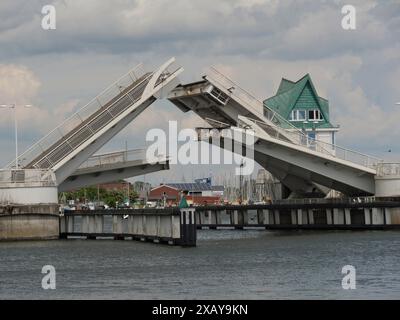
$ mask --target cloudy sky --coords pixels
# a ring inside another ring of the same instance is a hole
[[[400,161],[400,107],[394,104],[400,100],[400,0],[321,1],[295,0],[112,0],[1,0],[0,6],[0,103],[33,104],[33,108],[21,110],[19,116],[21,149],[25,149],[61,122],[67,115],[82,106],[107,86],[139,62],[152,69],[174,55],[186,71],[181,77],[182,82],[199,80],[209,65],[215,66],[260,98],[264,99],[274,94],[282,77],[296,80],[310,72],[319,94],[330,101],[332,123],[342,126],[337,141],[341,145],[366,153]],[[181,127],[192,127],[204,123],[193,113],[184,114],[167,101],[158,101],[102,150],[121,150],[127,141],[130,149],[145,145],[145,134],[150,127],[166,128],[168,119],[179,121]],[[11,110],[0,109],[0,167],[13,159],[14,142]],[[224,169],[201,166],[197,168],[173,168],[171,172],[155,175],[149,179],[181,180],[183,171],[187,180],[205,175],[214,170],[222,174]],[[41,27],[42,7],[47,4],[53,4],[57,11],[57,30],[44,31]],[[356,7],[356,30],[344,30],[341,26],[342,14],[341,9],[346,3]]]

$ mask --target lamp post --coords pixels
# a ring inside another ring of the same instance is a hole
[[[15,169],[17,170],[19,169],[18,160],[18,129],[17,110],[17,104],[13,103],[15,104],[8,104],[10,105],[5,104],[1,104],[0,107],[1,108],[7,108],[14,109],[14,118],[15,136]],[[32,106],[33,105],[24,105],[25,108],[28,108]]]

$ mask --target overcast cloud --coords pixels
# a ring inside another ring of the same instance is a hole
[[[204,74],[206,67],[213,64],[263,100],[274,94],[282,76],[296,81],[306,73],[310,73],[319,93],[330,101],[333,123],[342,125],[337,141],[341,145],[390,159],[400,160],[400,106],[394,106],[400,99],[399,85],[400,77],[400,0],[377,1],[369,0],[355,1],[259,0],[191,0],[119,0],[115,1],[75,0],[1,0],[0,8],[0,103],[34,104],[34,108],[20,112],[21,144],[24,149],[58,124],[69,114],[84,104],[133,66],[142,61],[152,69],[173,55],[185,69],[182,81],[196,81]],[[166,127],[168,119],[178,120],[182,127],[192,127],[203,123],[192,113],[185,114],[166,101],[158,101],[113,140],[104,150],[120,149],[127,139],[131,148],[144,145],[146,131],[151,127]],[[0,108],[0,143],[1,151],[0,166],[13,158],[12,113]],[[46,4],[53,4],[57,11],[57,29],[52,31],[41,30],[41,7]],[[346,31],[341,28],[341,6],[351,4],[357,8],[357,30]],[[180,180],[175,174],[183,168],[176,168],[167,174],[168,179]],[[209,174],[206,168],[196,171],[196,175]]]

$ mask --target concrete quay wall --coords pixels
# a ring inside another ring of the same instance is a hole
[[[0,241],[9,240],[7,241],[20,240],[42,240],[59,239],[59,208],[57,204],[49,204],[27,205],[16,204],[14,205],[0,205]]]

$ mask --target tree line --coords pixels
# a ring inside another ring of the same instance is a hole
[[[59,196],[62,200],[67,202],[73,200],[81,203],[96,202],[103,202],[110,207],[115,207],[117,203],[120,204],[126,203],[129,199],[129,203],[135,202],[139,197],[138,193],[130,187],[129,196],[128,200],[128,190],[107,190],[103,188],[99,188],[96,186],[92,186],[90,187],[86,187],[81,189],[68,192],[64,192]]]

